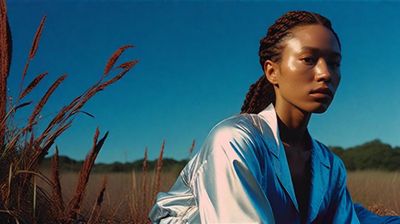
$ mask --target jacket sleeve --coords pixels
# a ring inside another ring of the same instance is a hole
[[[171,224],[176,223],[176,224],[187,223],[198,223],[198,221],[195,221],[197,216],[195,214],[197,208],[195,204],[195,200],[192,193],[190,188],[186,185],[185,179],[184,170],[178,177],[176,181],[172,187],[168,192],[161,192],[157,194],[156,202],[153,206],[149,214],[149,218],[152,223],[158,223],[162,224],[167,223]]]
[[[368,210],[361,205],[362,204],[354,204],[354,205],[356,212],[361,224],[373,224],[377,223],[382,224],[400,224],[400,216],[380,216],[373,213]]]
[[[400,224],[400,217],[396,216],[379,216],[369,211],[359,204],[353,204],[352,200],[346,185],[347,176],[345,167],[342,161],[340,160],[340,179],[337,190],[337,197],[335,198],[334,209],[333,223],[346,223],[377,224]]]
[[[193,177],[191,183],[192,189],[198,204],[200,218],[202,223],[274,223],[273,213],[269,202],[261,186],[262,174],[255,149],[255,143],[249,136],[245,128],[226,126],[222,125],[210,133],[201,150],[199,157],[202,162],[199,168]]]
[[[333,199],[331,213],[332,219],[330,223],[340,224],[343,223],[356,224],[360,223],[358,218],[350,195],[346,185],[347,180],[347,176],[345,167],[342,161],[338,158],[338,179],[336,189],[336,193]]]
[[[230,124],[220,124],[211,130],[204,143],[200,149],[184,168],[174,185],[169,192],[165,192],[159,193],[155,204],[150,212],[149,217],[153,223],[257,223],[274,224],[274,219],[272,209],[260,183],[263,178],[258,159],[255,153],[254,141],[249,136],[249,134],[245,127],[238,125]]]

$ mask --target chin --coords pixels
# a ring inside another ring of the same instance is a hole
[[[325,112],[329,107],[331,102],[318,102],[314,101],[310,103],[306,103],[300,106],[299,104],[298,107],[298,108],[302,108],[300,109],[302,110],[309,113],[321,114]]]
[[[309,111],[309,112],[313,113],[320,114],[324,113],[329,108],[330,102],[328,103],[324,103],[316,102],[316,103],[312,105]]]
[[[321,114],[325,112],[328,108],[329,107],[322,107],[318,108],[316,110],[312,111],[312,113],[319,114]]]

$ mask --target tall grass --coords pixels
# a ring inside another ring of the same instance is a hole
[[[108,184],[104,197],[104,202],[101,212],[101,217],[104,222],[115,223],[146,223],[148,211],[143,210],[132,210],[132,204],[141,205],[143,197],[141,186],[143,175],[142,170],[130,173],[122,172],[112,172],[104,174],[98,173],[93,173],[87,187],[89,193],[87,196],[87,201],[82,204],[82,214],[88,215],[94,205],[91,202],[95,201],[105,174],[107,176]],[[381,215],[396,215],[400,214],[400,210],[396,205],[398,202],[398,191],[393,190],[399,185],[391,184],[394,178],[400,175],[400,172],[364,171],[354,171],[349,173],[348,186],[352,197],[354,201],[362,203],[365,207],[374,212]],[[161,180],[160,191],[168,191],[178,176],[179,170],[166,171],[163,169],[160,176]],[[74,172],[61,172],[61,183],[64,189],[70,189],[76,184],[78,173]],[[65,190],[63,193],[65,198],[72,198],[73,190]],[[147,182],[148,186],[146,189],[149,194],[152,189],[151,183]],[[145,203],[152,205],[155,201],[148,199]],[[153,171],[147,171],[146,176],[152,175]],[[374,175],[380,173],[380,177],[374,179]],[[368,179],[373,180],[373,186]],[[360,194],[356,192],[365,192],[365,194]],[[44,172],[50,173],[49,170]]]
[[[174,169],[171,171],[163,171],[162,166],[163,154],[165,146],[165,141],[163,141],[157,161],[157,165],[153,170],[149,170],[146,164],[148,162],[146,149],[143,163],[142,170],[132,170],[131,172],[97,173],[90,174],[90,179],[87,184],[87,190],[89,193],[86,201],[82,201],[79,214],[83,217],[90,217],[88,223],[90,223],[91,217],[95,217],[97,223],[151,223],[148,219],[148,214],[155,201],[156,195],[159,191],[166,191],[171,187],[177,176],[180,170]],[[60,186],[65,189],[62,193],[62,198],[69,200],[75,197],[75,191],[71,190],[74,186],[78,185],[80,174],[76,172],[63,172],[59,173]],[[47,190],[51,190],[45,181],[39,181],[37,184]],[[41,172],[47,177],[53,174],[53,169]],[[98,189],[99,186],[104,186],[105,180],[105,176],[108,184],[106,191],[104,188]],[[99,207],[100,201],[105,203]],[[57,154],[54,154],[53,159],[57,158]],[[94,200],[97,203],[93,204]]]
[[[97,223],[106,186],[106,181],[102,184],[90,215],[86,217],[81,215],[82,204],[90,174],[95,160],[108,134],[107,133],[100,137],[100,131],[96,129],[93,139],[93,145],[82,166],[73,195],[68,201],[63,198],[62,189],[59,178],[58,163],[58,149],[53,160],[52,172],[50,179],[39,171],[38,166],[53,145],[56,139],[66,131],[72,124],[76,116],[81,113],[93,116],[81,109],[96,94],[124,77],[136,64],[138,60],[132,60],[116,65],[117,60],[124,51],[134,46],[128,44],[116,50],[109,60],[100,79],[89,88],[59,110],[57,114],[50,120],[42,131],[36,130],[39,123],[43,122],[40,118],[40,114],[50,98],[67,77],[67,73],[59,76],[47,89],[33,107],[26,124],[17,128],[12,128],[14,116],[20,108],[27,107],[33,104],[33,101],[27,100],[30,92],[36,88],[48,75],[47,71],[33,77],[29,84],[25,85],[25,81],[29,78],[29,67],[38,50],[41,36],[45,25],[46,17],[43,17],[34,36],[21,79],[20,87],[18,96],[14,102],[8,101],[7,88],[7,80],[9,75],[12,51],[12,39],[7,14],[6,0],[0,0],[0,61],[1,65],[0,74],[0,196],[0,223],[70,223],[78,221],[83,222]],[[50,190],[37,185],[38,179],[49,186]],[[112,71],[117,73],[112,76]]]
[[[360,171],[353,171],[348,173],[348,181],[347,185],[354,201],[359,202],[366,206],[370,210],[378,214],[385,215],[400,215],[400,193],[399,189],[400,185],[400,172],[392,172],[373,170],[362,170]]]

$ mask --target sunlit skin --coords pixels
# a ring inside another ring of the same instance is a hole
[[[340,65],[341,57],[339,44],[332,32],[328,29],[321,25],[305,25],[296,27],[291,30],[291,35],[282,42],[283,48],[279,62],[274,62],[267,60],[264,65],[264,71],[267,78],[274,86],[276,97],[275,108],[278,116],[288,129],[286,134],[280,137],[287,138],[288,142],[295,143],[300,142],[306,132],[309,120],[312,113],[322,113],[327,110],[332,100],[340,81]],[[323,94],[313,93],[309,92],[318,88],[329,88],[332,93],[332,97]]]
[[[306,25],[296,27],[291,30],[291,35],[282,41],[283,51],[282,49],[281,58],[278,62],[274,62],[267,60],[264,65],[264,71],[267,78],[274,86],[275,96],[276,94],[275,108],[278,118],[279,133],[284,146],[287,159],[296,196],[303,219],[307,213],[310,188],[311,175],[310,166],[310,156],[311,142],[307,127],[310,118],[312,113],[322,113],[326,111],[333,99],[335,93],[340,81],[340,65],[341,57],[339,44],[332,32],[328,29],[321,25]],[[332,94],[316,93],[312,92],[319,88],[329,89]]]

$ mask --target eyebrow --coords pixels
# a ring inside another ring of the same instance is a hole
[[[311,51],[315,52],[319,52],[324,51],[319,49],[320,48],[309,47],[305,46],[307,47],[302,47],[301,50],[304,51],[308,50]],[[327,50],[328,54],[331,56],[339,57],[340,60],[341,58],[341,54],[339,52]]]

